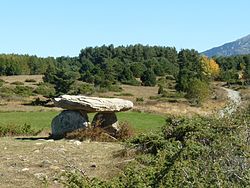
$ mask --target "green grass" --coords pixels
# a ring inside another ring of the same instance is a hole
[[[0,117],[1,121],[0,122],[0,126],[20,125],[28,124],[31,125],[32,128],[37,130],[44,129],[48,129],[50,128],[51,120],[60,112],[48,111],[46,112],[0,112]]]
[[[153,131],[159,128],[165,124],[165,119],[164,117],[160,115],[147,113],[133,112],[119,112],[121,113],[117,113],[118,119],[120,121],[127,121],[135,130],[139,132],[148,131]]]
[[[50,125],[53,118],[61,112],[49,111],[45,111],[47,112],[0,112],[0,126],[21,125],[28,124],[32,126],[30,127],[36,130],[45,129],[49,130],[50,129]],[[133,112],[119,112],[121,113],[117,113],[118,119],[118,120],[123,122],[126,121],[134,128],[136,132],[151,131],[153,131],[165,124],[165,118],[162,116],[154,114],[147,113]],[[90,122],[93,118],[94,114],[89,114],[89,116]]]

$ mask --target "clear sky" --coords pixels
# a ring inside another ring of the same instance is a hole
[[[104,44],[125,45],[140,43],[146,45],[176,46],[177,50],[184,48],[193,48],[201,52],[208,49],[250,34],[250,0],[0,0],[0,53],[11,53],[26,54],[42,56],[77,56],[82,48],[89,46],[99,46]]]

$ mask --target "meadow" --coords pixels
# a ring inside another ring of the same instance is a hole
[[[55,111],[46,111],[42,112],[0,112],[0,120],[1,118],[0,126],[21,125],[28,124],[32,126],[30,127],[36,130],[50,130],[50,128],[51,122],[54,117],[60,113],[61,112]],[[157,129],[165,124],[165,120],[164,116],[154,114],[129,111],[131,112],[123,112],[117,113],[118,119],[119,121],[124,122],[128,122],[131,126],[136,132],[151,131],[157,130]],[[93,119],[94,113],[90,113],[92,114],[89,114],[89,118],[90,122]]]

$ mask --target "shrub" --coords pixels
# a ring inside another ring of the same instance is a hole
[[[207,99],[210,94],[210,89],[209,84],[204,81],[202,81],[198,79],[192,79],[194,80],[190,81],[189,86],[187,89],[187,93],[186,97],[192,102],[190,103],[196,104],[200,104],[206,99]]]
[[[36,80],[32,79],[26,79],[25,82],[36,82]]]
[[[43,95],[43,96],[47,97],[51,97],[55,96],[56,91],[55,90],[54,85],[47,83],[42,83],[40,84],[39,84],[37,88],[36,88],[34,92],[37,94]]]
[[[120,93],[116,94],[113,95],[117,96],[135,96],[133,94],[129,93]]]
[[[31,128],[31,125],[27,124],[21,125],[15,125],[11,124],[13,125],[4,126],[0,126],[0,137],[7,136],[15,136],[26,135],[30,135],[34,136],[40,133],[43,130],[36,131]]]
[[[130,80],[122,81],[123,84],[135,86],[140,86],[141,84],[141,82],[136,80],[137,79],[132,79],[134,80]]]
[[[16,81],[11,83],[13,85],[18,85],[16,86],[20,85],[24,85],[24,83],[19,81]]]
[[[2,86],[0,89],[0,96],[5,97],[5,96],[9,96],[14,94],[14,92],[13,88]]]
[[[113,85],[109,85],[108,88],[109,91],[117,92],[121,92],[123,90],[122,87],[119,86],[119,85],[111,84]]]
[[[21,96],[32,96],[33,94],[33,88],[26,86],[16,86],[14,89],[14,93]]]
[[[162,85],[159,85],[158,92],[158,94],[163,94],[164,93],[164,89]]]
[[[115,134],[115,138],[117,138],[119,140],[124,140],[129,138],[133,136],[134,135],[134,131],[131,126],[130,126],[128,122],[121,122],[118,127],[119,129],[117,133]]]
[[[77,130],[66,134],[65,138],[70,139],[76,139],[82,141],[89,139],[92,141],[109,142],[116,141],[116,138],[113,137],[109,135],[106,131],[99,127],[90,127],[83,129],[79,129]]]
[[[71,173],[70,177],[66,177],[66,182],[72,186],[79,187],[84,185],[84,187],[147,187],[249,187],[250,183],[249,179],[250,175],[249,152],[249,137],[250,105],[247,109],[239,112],[231,117],[220,119],[213,117],[204,117],[182,118],[168,117],[166,120],[166,125],[162,128],[161,132],[142,134],[130,140],[130,144],[132,144],[132,148],[136,148],[141,154],[136,160],[128,165],[124,170],[122,174],[110,180],[106,181],[96,179],[92,179],[85,176],[80,176]]]
[[[90,95],[94,93],[95,91],[95,89],[93,85],[85,83],[76,83],[74,84],[73,84],[70,91],[69,90],[69,94],[78,95],[76,94]]]
[[[5,82],[4,80],[0,79],[0,87],[2,87]]]
[[[144,98],[142,97],[138,97],[137,99],[136,97],[136,102],[144,102]]]
[[[134,132],[130,125],[126,122],[123,122],[119,124],[119,129],[114,136],[112,136],[102,128],[97,126],[93,127],[95,126],[88,127],[84,129],[79,129],[77,130],[66,134],[66,138],[69,139],[76,139],[82,141],[88,139],[92,140],[91,141],[110,142],[116,141],[119,140],[123,140],[131,137],[134,133]]]
[[[156,76],[152,70],[150,69],[149,69],[145,71],[142,75],[140,79],[141,79],[142,83],[142,85],[147,86],[155,86],[156,84]]]

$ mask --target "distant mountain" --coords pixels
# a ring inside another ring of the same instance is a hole
[[[248,35],[244,37],[232,42],[227,43],[221,46],[213,48],[209,50],[203,52],[201,53],[209,57],[216,56],[228,56],[244,54],[250,54],[250,35]]]

